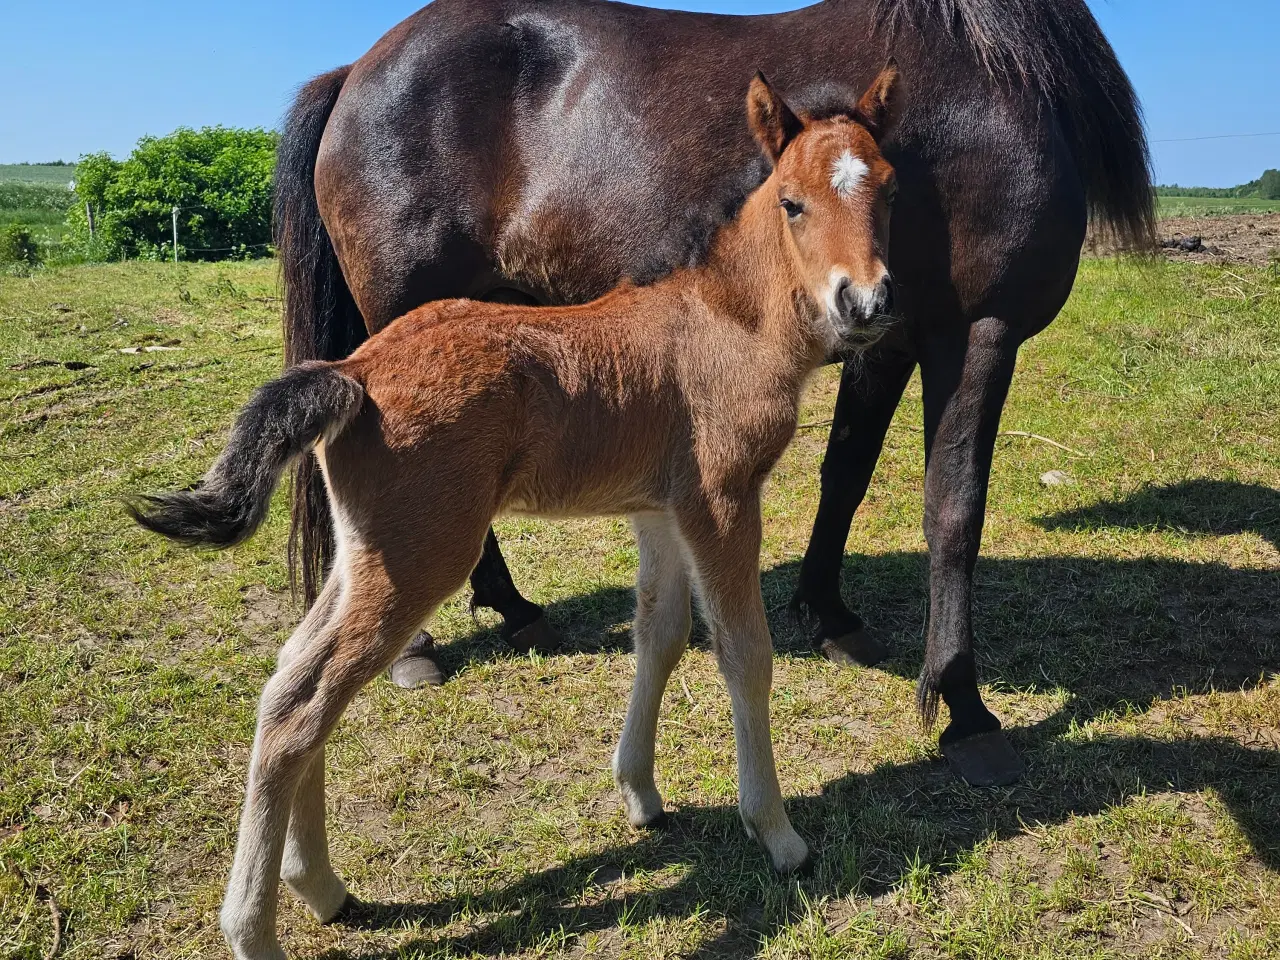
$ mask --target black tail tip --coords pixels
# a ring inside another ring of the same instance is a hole
[[[124,509],[134,521],[144,528],[186,546],[224,549],[242,542],[252,534],[255,527],[252,518],[241,515],[237,512],[230,515],[218,510],[196,491],[184,491],[174,493],[155,495],[137,495],[124,500]]]

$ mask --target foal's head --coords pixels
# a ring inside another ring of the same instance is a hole
[[[899,72],[892,60],[857,102],[814,116],[795,113],[759,72],[752,80],[748,95],[748,118],[754,136],[773,165],[773,173],[761,190],[776,193],[778,218],[784,222],[785,243],[807,293],[824,311],[830,348],[866,346],[882,333],[893,303],[892,281],[885,265],[891,207],[897,187],[894,170],[882,156],[878,145],[895,119]]]

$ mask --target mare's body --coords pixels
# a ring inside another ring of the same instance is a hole
[[[852,516],[867,488],[891,416],[917,363],[922,373],[926,467],[924,528],[930,551],[929,624],[919,691],[924,716],[931,721],[941,697],[950,710],[942,746],[967,779],[991,783],[1015,777],[1021,766],[978,693],[970,603],[993,447],[1018,346],[1052,321],[1071,290],[1088,216],[1131,242],[1150,236],[1152,213],[1146,145],[1132,88],[1082,0],[835,0],[773,16],[727,17],[654,10],[592,0],[437,0],[393,29],[356,63],[318,78],[302,91],[286,125],[278,170],[278,237],[285,270],[288,360],[337,359],[399,315],[423,302],[463,295],[539,304],[588,301],[627,276],[643,283],[699,258],[756,157],[738,116],[744,78],[758,65],[789,93],[831,82],[861,89],[890,52],[908,77],[901,120],[884,148],[902,183],[889,252],[904,335],[886,340],[841,385],[822,477],[822,497],[796,593],[797,606],[816,616],[819,642],[831,656],[875,657],[864,623],[840,598],[839,576]],[[473,579],[477,602],[499,608],[517,642],[547,633],[540,609],[517,594],[492,538]],[[306,463],[296,519],[305,579],[317,583],[326,552],[323,495]]]

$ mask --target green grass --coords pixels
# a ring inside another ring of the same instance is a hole
[[[1157,211],[1160,218],[1183,217],[1218,216],[1237,214],[1263,213],[1280,211],[1280,200],[1268,200],[1257,198],[1219,197],[1182,197],[1160,196],[1157,199]]]
[[[20,182],[55,185],[65,188],[68,182],[75,178],[76,167],[72,165],[30,164],[0,164],[0,183],[11,182]]]
[[[31,226],[33,235],[45,245],[56,244],[65,235],[67,210],[76,198],[62,185],[42,183],[6,182],[0,175],[0,228],[16,223]]]
[[[1046,436],[1083,454],[1011,435],[999,440],[976,596],[983,690],[1030,763],[1026,779],[1008,790],[973,790],[952,778],[913,713],[925,604],[919,380],[910,386],[849,543],[846,592],[889,635],[896,657],[879,669],[843,671],[813,657],[783,614],[814,513],[824,430],[803,429],[769,484],[763,576],[778,647],[773,701],[779,773],[795,824],[820,856],[812,878],[779,882],[736,821],[729,704],[705,644],[697,641],[674,675],[659,731],[658,778],[675,816],[670,832],[640,835],[626,826],[607,771],[633,669],[626,633],[636,553],[623,521],[504,521],[500,530],[517,583],[548,609],[569,643],[559,656],[518,657],[502,649],[490,613],[473,623],[460,596],[433,624],[454,677],[439,691],[404,692],[378,680],[357,699],[330,746],[330,831],[336,866],[369,907],[358,924],[320,928],[285,894],[280,920],[286,946],[299,956],[381,957],[1064,958],[1280,957],[1280,287],[1266,272],[1180,264],[1087,261],[1063,316],[1023,349],[1003,428]],[[125,493],[190,484],[215,456],[236,407],[280,366],[273,264],[79,266],[0,280],[0,939],[0,956],[37,959],[51,945],[51,901],[58,905],[65,958],[222,956],[215,919],[238,816],[256,696],[298,614],[286,597],[284,495],[259,538],[225,555],[184,552],[132,528],[119,507]],[[802,419],[829,418],[837,377],[827,370],[813,384]],[[1065,469],[1073,485],[1042,487],[1040,474]],[[123,355],[121,348],[151,344],[177,350]]]

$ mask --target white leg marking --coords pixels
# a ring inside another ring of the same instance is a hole
[[[756,515],[753,550],[722,563],[722,557],[713,553],[697,556],[695,574],[720,667],[731,697],[739,776],[739,812],[748,833],[765,847],[777,872],[789,873],[800,868],[808,861],[808,847],[788,821],[777,776],[771,740],[769,699],[772,677],[772,647],[758,574],[759,534]]]
[[[321,747],[304,772],[296,790],[291,809],[281,869],[281,878],[307,905],[312,914],[321,922],[328,922],[336,916],[346,899],[347,893],[344,883],[331,868],[325,826],[325,766],[324,747]]]

